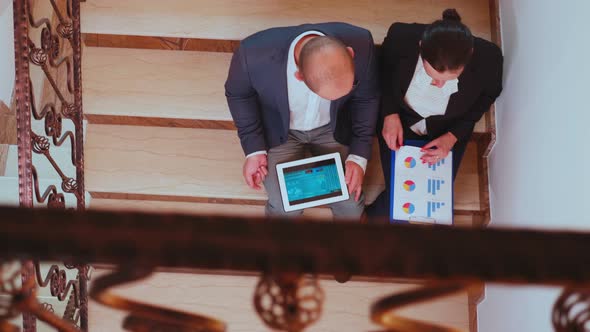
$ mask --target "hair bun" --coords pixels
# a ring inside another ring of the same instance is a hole
[[[456,9],[453,8],[444,10],[442,17],[443,19],[444,20],[461,22],[461,17],[457,11]]]

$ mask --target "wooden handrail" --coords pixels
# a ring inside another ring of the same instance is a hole
[[[590,233],[536,231],[530,230],[471,229],[429,226],[375,224],[296,222],[263,219],[103,212],[83,212],[34,209],[0,208],[2,227],[0,234],[0,258],[34,258],[42,260],[74,260],[78,262],[122,265],[131,263],[151,267],[243,271],[312,273],[321,274],[349,273],[354,275],[468,282],[479,281],[564,285],[588,283],[590,276]]]

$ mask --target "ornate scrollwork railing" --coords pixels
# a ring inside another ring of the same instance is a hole
[[[17,125],[19,190],[20,206],[30,208],[36,205],[45,205],[50,208],[65,209],[67,195],[74,196],[76,209],[83,210],[85,206],[83,167],[83,118],[82,107],[81,62],[80,0],[13,0],[16,80],[15,85],[15,98]],[[88,267],[83,265],[72,267],[79,270],[76,280],[66,281],[65,270],[53,265],[45,279],[41,274],[40,264],[25,263],[28,268],[23,270],[23,283],[28,284],[31,279],[41,287],[51,284],[51,293],[60,301],[69,301],[63,318],[79,325],[82,330],[87,331],[87,299],[86,288]],[[43,189],[38,173],[40,165],[33,164],[33,153],[44,157],[59,180],[59,185],[48,185]],[[23,326],[26,332],[36,331],[35,316],[41,318],[42,306],[37,312],[24,311]],[[62,149],[71,155],[63,161],[54,156],[57,149]],[[73,129],[65,130],[65,121],[69,121]],[[65,166],[74,170],[67,173]]]
[[[61,180],[61,190],[66,194],[75,195],[77,209],[84,209],[85,203],[83,179],[83,125],[81,81],[80,9],[78,0],[47,0],[53,10],[52,17],[38,19],[34,17],[32,2],[28,0],[14,0],[16,81],[15,91],[18,127],[19,161],[19,196],[22,206],[30,208],[33,204],[33,193],[38,203],[45,203],[38,199],[44,196],[34,182],[32,159],[32,152],[45,156]],[[58,148],[66,144],[70,147],[71,163],[75,169],[75,174],[67,175],[52,154],[52,148]],[[42,80],[31,80],[31,66],[38,66],[44,75]],[[33,131],[31,124],[32,119],[44,122],[44,133]],[[63,120],[70,120],[75,130],[63,132]],[[58,191],[54,187],[48,201],[53,203],[53,207],[65,208],[65,204],[55,204],[56,200],[50,198]],[[39,41],[33,40],[30,32],[41,29]],[[41,96],[35,96],[34,90],[42,91]],[[65,69],[65,77],[59,73]],[[65,16],[61,10],[67,11]],[[52,23],[57,19],[57,25]]]

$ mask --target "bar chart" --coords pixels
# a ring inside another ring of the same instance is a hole
[[[437,168],[440,167],[445,164],[446,157],[443,159],[442,159],[433,164],[428,164],[428,168],[431,169],[433,170],[431,171],[436,171]]]
[[[445,182],[444,180],[436,179],[428,179],[427,185],[428,189],[428,193],[434,195],[432,196],[436,196],[437,194],[441,189],[441,185],[446,183]]]
[[[427,215],[429,218],[433,216],[434,213],[439,210],[446,205],[444,204],[446,203],[438,202],[434,202],[431,201],[427,202]]]

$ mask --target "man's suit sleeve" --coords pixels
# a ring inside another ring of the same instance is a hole
[[[451,127],[450,132],[459,140],[467,140],[473,131],[475,125],[481,118],[485,112],[489,110],[491,106],[502,91],[503,58],[500,50],[495,48],[494,51],[494,56],[486,62],[489,62],[489,67],[488,72],[482,80],[484,81],[484,89],[476,101],[467,113]]]
[[[242,147],[244,151],[245,155],[258,151],[267,151],[257,94],[251,83],[247,62],[242,45],[233,55],[231,62],[228,77],[225,86],[225,93],[231,114],[237,128]]]
[[[371,34],[367,31],[369,46],[369,54],[367,68],[364,75],[359,79],[357,88],[354,91],[349,105],[349,109],[351,113],[352,127],[352,137],[350,145],[349,154],[353,154],[370,160],[371,150],[379,109],[379,91],[376,50]]]

